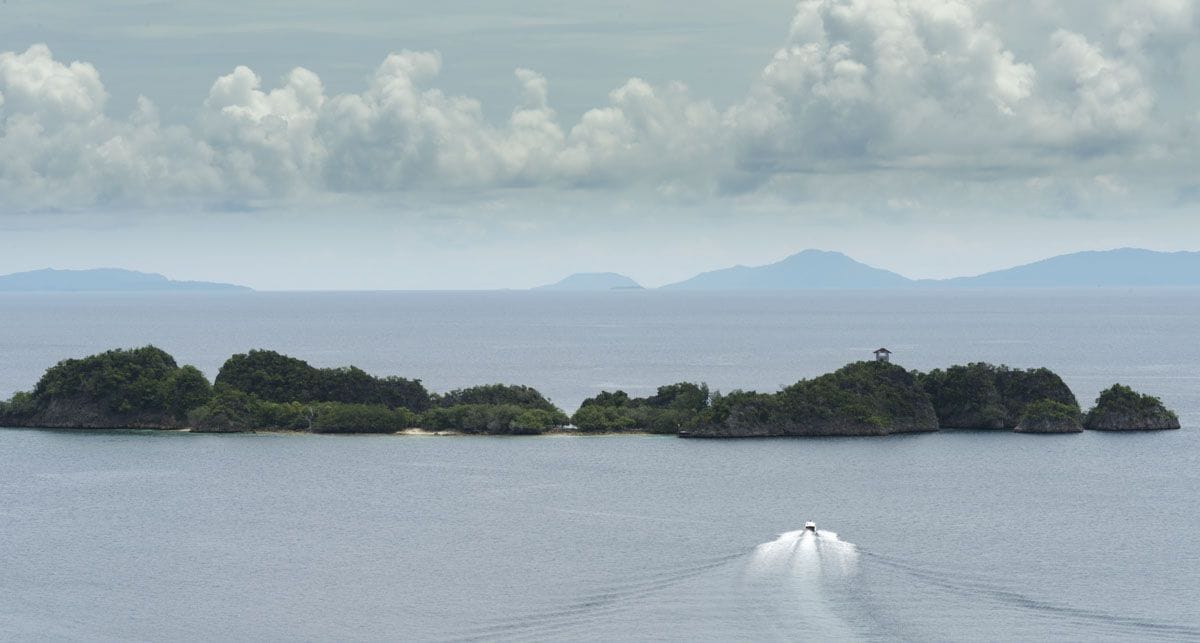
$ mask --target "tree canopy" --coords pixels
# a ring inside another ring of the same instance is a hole
[[[539,392],[532,387],[521,385],[489,384],[453,390],[437,397],[437,405],[443,408],[462,405],[511,405],[516,407],[549,411],[559,411],[556,407]]]
[[[998,429],[1016,427],[1029,404],[1045,399],[1072,407],[1078,412],[1079,406],[1074,395],[1059,376],[1046,368],[1039,368],[1024,370],[978,362],[965,365],[957,365],[944,369],[936,369],[920,377],[921,384],[930,395],[941,426],[952,428]]]
[[[218,373],[216,383],[252,394],[265,401],[280,403],[294,402],[337,402],[351,404],[382,405],[391,408],[404,408],[418,413],[431,406],[430,395],[419,380],[399,377],[376,377],[355,366],[332,368],[317,368],[300,359],[265,350],[252,350],[247,353],[234,355],[227,360]]]
[[[54,401],[86,404],[112,414],[125,415],[163,415],[182,420],[188,411],[206,402],[211,395],[211,387],[199,370],[191,366],[180,367],[171,355],[153,345],[132,349],[117,349],[78,359],[67,359],[48,369],[23,403],[25,412],[37,413],[45,410]]]

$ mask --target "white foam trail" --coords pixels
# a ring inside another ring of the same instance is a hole
[[[778,604],[758,611],[787,636],[803,635],[807,638],[856,638],[853,632],[834,611],[827,592],[837,580],[849,577],[856,572],[859,554],[855,545],[840,540],[836,533],[826,531],[812,532],[798,530],[781,534],[776,540],[757,546],[747,566],[745,582],[767,589],[767,594],[778,598]]]
[[[810,532],[804,530],[784,532],[776,540],[757,546],[750,562],[750,574],[784,574],[811,576],[848,576],[856,573],[859,554],[855,545],[841,540],[836,533],[828,531]]]

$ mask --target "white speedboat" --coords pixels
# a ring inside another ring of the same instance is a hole
[[[809,521],[805,523],[804,530],[807,532],[811,532],[815,534],[817,530],[816,531],[816,526],[815,522]]]

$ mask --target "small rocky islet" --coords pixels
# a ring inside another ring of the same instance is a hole
[[[877,436],[948,429],[1007,430],[1023,433],[1070,433],[1085,430],[1132,431],[1180,428],[1178,417],[1156,398],[1117,384],[1104,391],[1086,415],[1061,377],[1046,368],[1018,369],[984,363],[969,363],[923,373],[892,364],[885,349],[876,352],[876,359],[851,363],[833,372],[800,381],[773,393],[736,390],[726,393],[712,391],[704,384],[685,382],[659,387],[654,395],[635,398],[622,391],[606,391],[584,401],[571,417],[532,387],[494,383],[439,393],[430,393],[418,379],[374,376],[356,367],[317,368],[300,359],[261,349],[229,357],[211,384],[195,366],[182,365],[162,349],[148,346],[65,360],[48,369],[32,390],[0,403],[0,426],[77,429],[180,429],[198,432],[292,431],[319,433],[395,433],[414,430],[485,435],[533,435],[545,433],[656,433],[698,438],[813,436]]]
[[[1083,419],[1083,428],[1100,431],[1161,430],[1175,430],[1181,426],[1177,415],[1165,407],[1159,398],[1152,396],[1138,393],[1127,386],[1115,384],[1100,394],[1096,404]]]

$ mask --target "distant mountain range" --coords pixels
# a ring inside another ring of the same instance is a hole
[[[159,274],[138,272],[120,269],[105,268],[85,270],[61,270],[47,269],[16,273],[0,276],[0,292],[156,292],[179,291],[193,292],[202,291],[249,291],[247,287],[232,284],[196,281],[176,281]]]
[[[1102,251],[1087,251],[1057,256],[1032,263],[973,276],[934,280],[913,280],[896,273],[861,263],[839,252],[807,249],[777,262],[761,266],[738,266],[705,272],[685,280],[660,287],[664,290],[696,291],[713,290],[871,289],[926,288],[1020,288],[1200,286],[1200,252],[1162,252],[1131,248]],[[0,292],[157,292],[250,291],[247,287],[225,283],[173,280],[159,274],[111,268],[84,270],[61,270],[47,269],[0,275]],[[642,286],[628,276],[610,272],[573,274],[558,282],[533,289],[543,291],[618,291],[641,290]]]
[[[1153,286],[1200,286],[1200,252],[1161,252],[1130,248],[1106,251],[1089,251],[1063,255],[1012,268],[972,276],[937,280],[913,280],[896,273],[866,265],[838,252],[806,250],[771,264],[753,267],[739,266],[706,272],[686,280],[662,286],[663,290],[777,290],[800,289],[878,289],[943,287],[966,288],[1140,287]],[[560,290],[603,290],[609,288],[575,288],[572,283],[590,283],[586,275],[573,275],[549,288]],[[621,278],[633,283],[629,278],[611,273],[598,273]]]

